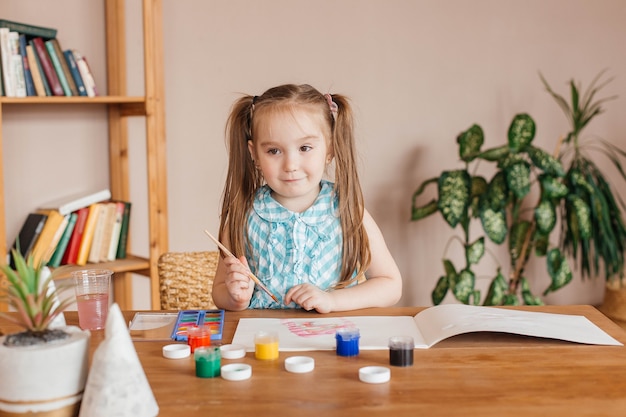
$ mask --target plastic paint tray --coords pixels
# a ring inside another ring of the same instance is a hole
[[[219,309],[217,310],[183,310],[179,311],[175,326],[172,331],[171,338],[177,341],[187,341],[188,337],[187,331],[189,327],[204,325],[211,327],[211,340],[218,340],[222,338],[223,327],[224,323],[224,310]]]

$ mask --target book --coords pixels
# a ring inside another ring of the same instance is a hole
[[[76,262],[77,265],[86,265],[88,260],[98,219],[101,213],[102,203],[95,203],[89,206],[89,213],[85,225],[80,245],[78,251]]]
[[[117,202],[108,202],[105,207],[104,214],[105,215],[104,228],[101,241],[100,251],[98,255],[98,262],[105,262],[110,261],[108,257],[112,239],[113,239],[113,232],[116,225],[116,220],[118,208]],[[123,216],[123,206],[122,208],[120,218],[120,228],[121,226],[121,219]]]
[[[71,49],[72,53],[74,56],[74,58],[86,90],[87,96],[92,97],[97,95],[95,80],[86,59],[80,52],[75,49]]]
[[[45,96],[52,96],[53,94],[50,87],[46,77],[42,66],[38,56],[36,52],[34,44],[31,39],[28,43],[27,54],[29,49],[30,48],[35,64],[31,65],[31,69],[37,67],[45,92]]]
[[[54,252],[49,261],[47,266],[53,267],[57,267],[61,265],[62,260],[67,248],[75,226],[76,222],[78,216],[77,213],[73,213],[66,215],[68,218],[67,224]]]
[[[36,96],[35,86],[26,49],[27,43],[25,34],[19,34],[18,41],[19,49],[19,53],[21,57],[23,65],[23,69],[26,92],[26,96]]]
[[[43,40],[40,36],[36,38],[33,38],[32,43],[44,73],[46,79],[53,95],[56,96],[64,96],[65,93],[62,87],[56,71],[54,67]]]
[[[100,190],[89,192],[85,192],[73,193],[41,205],[40,208],[47,209],[54,209],[63,215],[65,215],[96,203],[102,202],[111,199],[111,193],[109,189],[100,189]]]
[[[44,43],[53,66],[60,83],[65,96],[74,96],[73,92],[70,86],[70,82],[71,76],[68,69],[67,73],[64,67],[65,61],[62,55],[58,55],[55,44],[55,39],[47,41]],[[68,80],[68,74],[70,77]]]
[[[47,218],[46,214],[38,213],[29,213],[23,224],[17,237],[12,247],[12,248],[17,250],[20,254],[26,258],[30,254],[35,243],[42,231]],[[16,268],[12,257],[11,255],[10,264],[11,268]]]
[[[40,96],[45,96],[47,95],[45,86],[44,85],[41,72],[40,67],[33,49],[32,45],[28,44],[25,48],[28,62],[35,91],[35,95]]]
[[[9,28],[0,28],[0,54],[4,87],[5,96],[10,97],[16,97],[13,73],[12,54],[9,36],[10,32]]]
[[[51,43],[54,49],[55,55],[58,57],[61,68],[69,86],[70,91],[73,96],[78,96],[79,94],[77,87],[72,74],[70,70],[62,48],[61,47],[59,40],[57,38],[46,41]]]
[[[336,347],[335,334],[337,329],[358,327],[360,333],[359,349],[364,350],[374,350],[387,349],[389,337],[401,335],[414,337],[415,348],[426,349],[445,339],[462,334],[474,332],[497,332],[560,340],[584,344],[608,345],[621,346],[622,344],[583,316],[548,313],[458,304],[444,304],[427,308],[413,316],[382,316],[314,317],[303,319],[279,319],[243,318],[239,320],[232,343],[245,346],[247,351],[254,351],[254,335],[259,329],[278,332],[281,351],[330,350]]]
[[[26,89],[22,58],[19,51],[19,33],[11,31],[9,34],[9,38],[11,54],[11,60],[13,81],[15,89],[15,97],[26,97]]]
[[[73,54],[71,50],[62,51],[73,80],[76,86],[77,92],[79,96],[87,96],[87,93],[79,71]]]
[[[116,258],[117,251],[120,239],[121,232],[124,213],[126,206],[124,202],[119,201],[114,203],[116,204],[114,223],[113,228],[111,234],[111,238],[107,254],[106,261],[114,261]]]
[[[121,227],[120,236],[117,250],[116,255],[116,259],[125,259],[127,255],[127,249],[129,230],[129,225],[131,210],[131,202],[124,202],[125,206],[124,211]]]
[[[57,33],[57,29],[29,24],[12,21],[4,19],[0,19],[0,28],[7,28],[12,31],[18,32],[25,35],[29,37],[41,37],[46,39],[55,38]]]
[[[100,203],[100,212],[99,212],[95,230],[88,258],[88,262],[93,263],[101,262],[103,249],[104,250],[108,253],[108,249],[110,237],[114,221],[115,206],[110,203]]]
[[[69,264],[76,264],[78,253],[82,239],[86,222],[89,212],[89,207],[84,207],[76,211],[77,217],[75,226],[69,241],[68,246],[63,256],[61,263],[62,265]]]
[[[58,231],[62,224],[64,217],[57,210],[38,210],[37,212],[47,216],[44,226],[32,250],[32,254],[35,265],[40,263],[47,264],[48,261],[53,252],[57,242],[54,241]]]

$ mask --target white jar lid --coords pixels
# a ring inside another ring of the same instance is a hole
[[[162,351],[164,357],[170,359],[179,359],[189,357],[191,351],[189,345],[185,344],[171,344],[163,346]]]
[[[234,381],[240,381],[245,380],[250,378],[252,374],[252,368],[250,365],[242,363],[231,363],[233,364],[228,364],[221,367],[220,372],[222,378],[227,380]]]
[[[359,369],[359,379],[363,382],[374,384],[383,383],[390,381],[390,369],[386,367],[378,366],[367,366]]]
[[[284,365],[286,370],[293,373],[305,373],[313,371],[315,366],[315,362],[312,357],[304,356],[293,356],[285,359]]]
[[[231,344],[228,344],[220,346],[221,356],[224,359],[236,359],[243,358],[246,353],[245,347],[241,345]]]

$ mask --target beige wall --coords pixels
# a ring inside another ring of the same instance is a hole
[[[346,94],[352,98],[356,113],[363,186],[369,210],[377,220],[404,276],[405,288],[402,304],[431,305],[430,292],[442,270],[440,261],[451,231],[438,216],[416,224],[409,221],[411,196],[418,183],[447,169],[459,168],[455,136],[475,122],[483,125],[487,147],[502,143],[514,113],[529,112],[538,124],[537,144],[551,150],[567,128],[565,118],[539,81],[538,70],[563,94],[566,81],[573,77],[586,84],[604,67],[617,77],[610,87],[620,98],[607,104],[607,111],[588,129],[624,147],[626,60],[622,45],[626,35],[626,3],[621,0],[442,0],[369,0],[267,1],[164,0],[164,21],[170,234],[170,250],[213,250],[202,229],[217,230],[219,200],[227,163],[222,133],[229,108],[240,92],[259,95],[267,88],[284,82],[309,83],[321,90]],[[36,108],[10,108],[5,112],[4,151],[8,244],[12,242],[27,212],[58,195],[106,185],[106,121],[97,109],[60,109]],[[105,85],[101,7],[99,2],[79,0],[1,0],[0,17],[57,27],[62,45],[82,50],[90,60],[99,86]],[[138,167],[132,181],[134,250],[145,253],[145,208],[141,202],[145,180],[140,150],[143,141],[141,120],[131,125],[133,157]],[[142,94],[139,1],[130,0],[128,26],[134,40],[129,46],[129,94]],[[575,283],[546,301],[553,303],[597,303],[602,299],[603,280],[582,282],[578,277]],[[528,269],[534,291],[540,294],[547,285],[543,264]],[[135,307],[147,308],[147,280],[137,277]]]

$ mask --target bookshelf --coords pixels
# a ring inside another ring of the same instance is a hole
[[[121,309],[132,309],[132,274],[144,275],[150,279],[150,301],[153,309],[160,308],[157,263],[159,255],[168,250],[167,196],[164,86],[162,26],[162,0],[142,0],[144,55],[144,73],[145,97],[126,96],[126,47],[125,24],[125,0],[103,0],[105,17],[107,73],[107,96],[87,97],[34,97],[16,98],[0,97],[0,253],[7,254],[4,184],[2,137],[2,109],[11,106],[47,105],[58,106],[73,104],[100,106],[108,113],[108,139],[110,178],[109,185],[113,199],[130,201],[128,123],[128,117],[141,117],[145,119],[147,186],[147,197],[149,246],[147,258],[130,255],[125,259],[95,264],[99,268],[108,268],[115,272],[113,280],[114,296]],[[0,285],[6,285],[5,277],[0,275]],[[0,311],[7,311],[7,305],[0,303]]]

